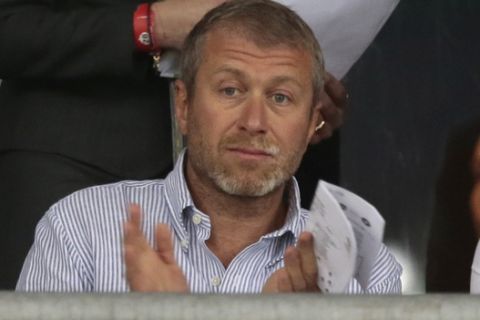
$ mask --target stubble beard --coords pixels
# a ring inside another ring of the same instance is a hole
[[[220,190],[230,195],[246,197],[260,197],[269,194],[286,182],[292,177],[299,165],[302,157],[305,150],[305,146],[300,146],[291,151],[281,152],[279,146],[264,136],[251,137],[247,134],[241,134],[222,138],[218,146],[217,153],[219,158],[225,153],[228,148],[253,148],[262,150],[272,155],[272,161],[265,161],[268,163],[250,163],[246,162],[239,165],[228,163],[221,159],[215,159],[212,150],[213,147],[206,144],[201,134],[197,131],[193,140],[190,140],[189,147],[189,159],[194,167],[203,172],[214,184]]]

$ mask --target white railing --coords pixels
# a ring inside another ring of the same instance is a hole
[[[355,320],[366,319],[370,320],[383,319],[436,319],[454,320],[459,319],[480,319],[480,296],[468,295],[422,295],[400,296],[325,296],[314,294],[264,295],[191,295],[157,294],[38,294],[0,292],[0,319],[46,319],[50,320],[61,319],[193,319],[223,320],[236,319],[242,320],[261,319],[278,319],[299,320],[304,319],[333,320],[340,319]]]

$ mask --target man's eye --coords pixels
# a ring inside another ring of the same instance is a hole
[[[290,99],[285,95],[283,94],[274,94],[273,97],[273,101],[277,104],[284,104],[288,103]]]
[[[228,88],[223,88],[222,91],[226,96],[234,96],[238,93],[238,89],[233,87],[226,87]]]

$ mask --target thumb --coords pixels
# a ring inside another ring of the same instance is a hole
[[[292,292],[293,290],[289,278],[288,274],[285,268],[281,268],[273,273],[270,277],[266,282],[262,290],[262,293],[273,293]]]
[[[172,242],[170,230],[166,224],[158,224],[156,227],[156,239],[157,251],[156,249],[158,255],[164,263],[171,265],[176,263],[174,256],[174,248]]]

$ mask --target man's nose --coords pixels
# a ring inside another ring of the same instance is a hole
[[[241,110],[238,122],[239,128],[250,133],[259,134],[263,134],[267,132],[267,114],[268,112],[266,103],[262,97],[256,96],[257,97],[252,97],[246,101]]]

